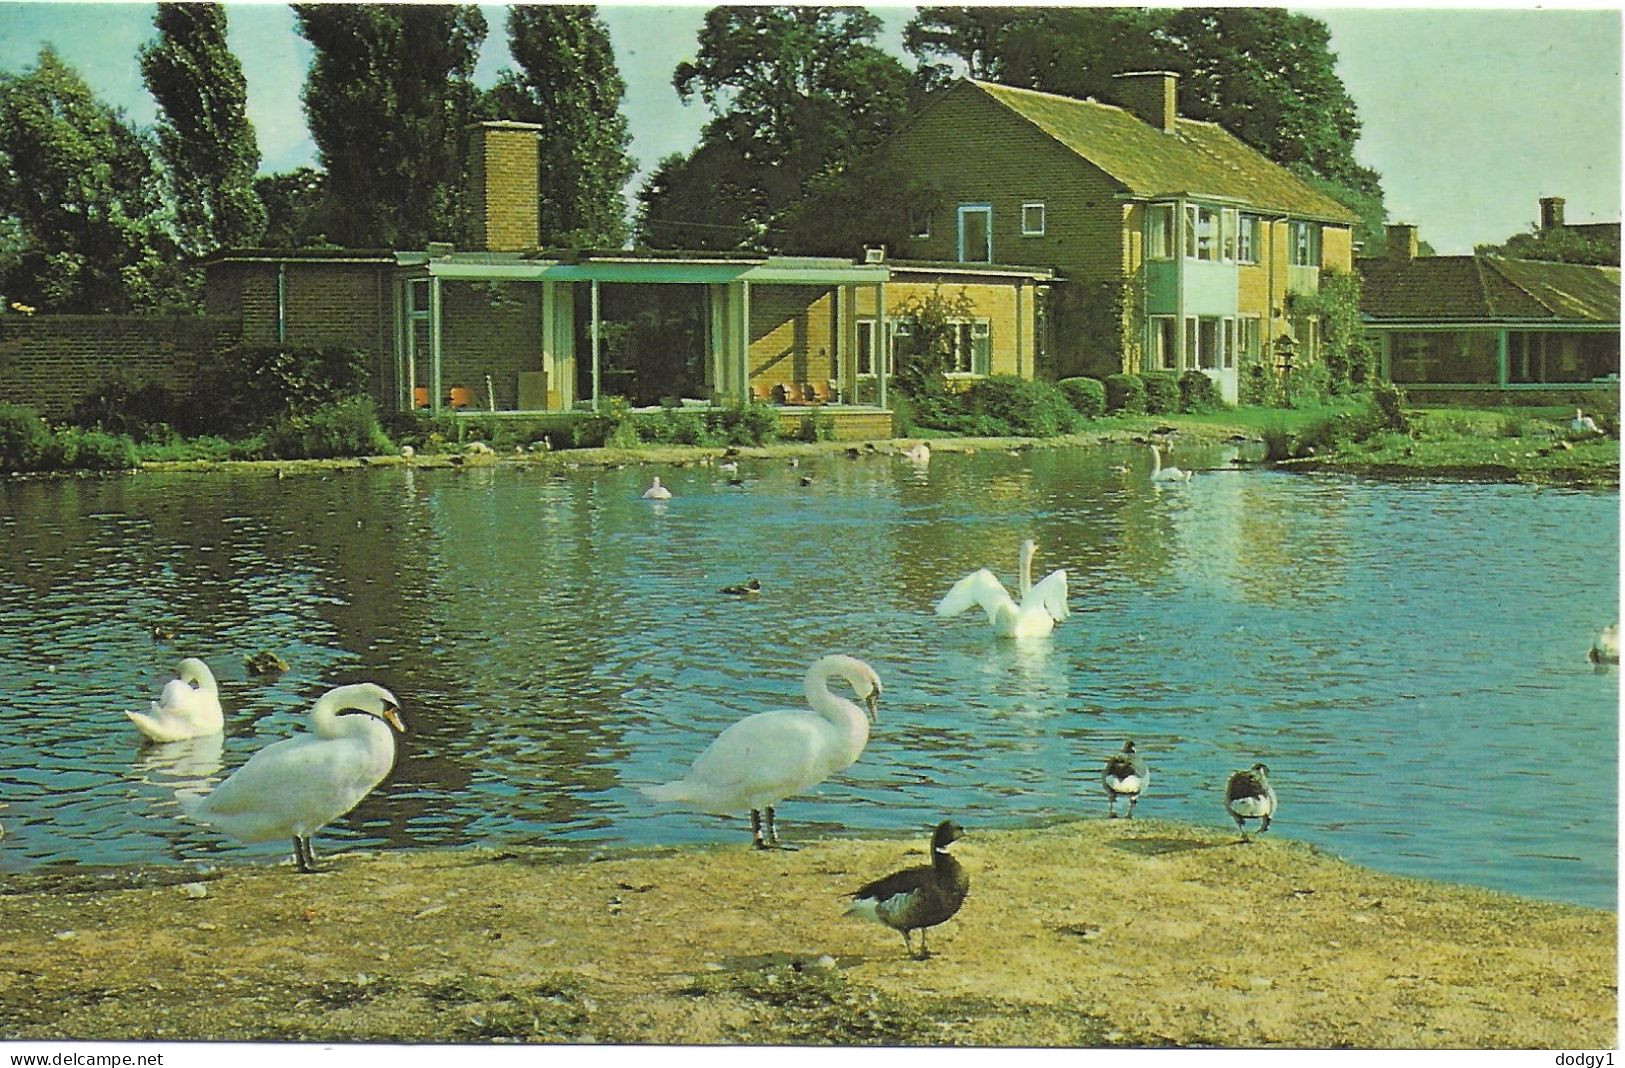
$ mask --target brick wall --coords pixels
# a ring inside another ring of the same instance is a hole
[[[476,129],[470,169],[471,210],[471,241],[476,249],[491,251],[520,251],[537,248],[539,237],[539,172],[537,125],[498,121],[482,123]]]
[[[182,395],[192,388],[199,370],[212,354],[234,344],[239,326],[234,318],[215,316],[32,316],[0,315],[0,401],[34,406],[50,419],[66,419],[81,398],[116,373],[137,384],[156,383]]]
[[[475,409],[488,408],[486,378],[489,374],[497,410],[517,408],[519,371],[542,371],[540,287],[533,283],[491,283],[445,282],[442,288],[442,383],[446,390],[461,386],[472,389]]]

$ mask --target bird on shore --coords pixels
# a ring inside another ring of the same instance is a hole
[[[165,685],[158,700],[151,702],[150,714],[126,710],[125,715],[147,739],[157,742],[170,742],[219,733],[223,730],[223,717],[216,680],[204,662],[191,657],[181,660],[177,667],[177,677]]]
[[[1065,569],[1055,570],[1037,584],[1031,582],[1032,560],[1036,552],[1036,541],[1028,539],[1021,542],[1017,597],[1013,598],[999,580],[985,567],[956,582],[935,607],[935,613],[942,618],[957,616],[974,605],[982,608],[997,636],[1004,638],[1040,637],[1049,634],[1057,622],[1069,616],[1067,576]]]
[[[911,463],[920,464],[930,463],[932,454],[929,445],[924,442],[919,442],[901,451],[901,455]]]
[[[1577,434],[1597,434],[1601,432],[1593,418],[1585,415],[1578,407],[1575,411],[1575,416],[1570,425],[1571,432]]]
[[[1116,818],[1115,803],[1119,797],[1127,797],[1126,818],[1132,819],[1135,804],[1149,781],[1148,769],[1143,759],[1138,755],[1133,740],[1127,740],[1120,753],[1108,756],[1102,778],[1102,783],[1109,800],[1109,818]]]
[[[785,799],[800,794],[853,764],[864,751],[882,690],[880,679],[869,665],[848,655],[827,655],[812,663],[802,685],[810,710],[781,710],[754,714],[727,727],[695,761],[682,779],[641,789],[652,802],[671,802],[714,815],[730,815],[747,808],[751,814],[753,843],[757,849],[792,848],[778,841],[774,806]],[[839,678],[850,684],[864,706],[830,692],[829,682]]]
[[[1161,451],[1157,445],[1149,445],[1153,458],[1153,468],[1150,476],[1150,480],[1157,483],[1174,482],[1188,482],[1192,477],[1192,473],[1181,469],[1175,466],[1163,467],[1161,460]]]
[[[1619,646],[1618,623],[1605,626],[1594,640],[1588,655],[1591,662],[1599,664],[1609,663],[1616,664],[1620,663]]]
[[[956,914],[968,894],[969,878],[962,866],[949,852],[949,846],[966,834],[959,824],[950,820],[939,823],[931,838],[931,864],[902,870],[867,884],[852,894],[853,902],[846,914],[882,924],[901,932],[910,958],[924,960],[930,957],[926,944],[926,929],[942,924]],[[911,932],[920,931],[920,946],[917,954],[912,944]]]
[[[733,460],[727,460],[716,465],[718,470],[731,475],[736,474],[739,468],[737,462]]]
[[[1258,834],[1266,832],[1277,809],[1277,796],[1268,780],[1268,767],[1262,763],[1255,763],[1251,769],[1235,771],[1227,781],[1225,805],[1238,827],[1243,841],[1247,841],[1245,819],[1258,819],[1261,823]]]
[[[319,699],[310,712],[311,732],[276,742],[255,753],[245,764],[207,795],[177,794],[184,813],[196,821],[211,825],[247,843],[292,838],[297,869],[303,874],[318,871],[309,838],[328,823],[352,810],[390,773],[396,756],[395,732],[405,732],[395,695],[377,684],[361,683],[332,688]]]
[[[651,486],[642,493],[643,499],[660,500],[669,500],[672,496],[671,490],[662,485],[658,475],[653,480]]]
[[[733,596],[747,597],[759,595],[761,589],[761,585],[758,579],[750,578],[747,582],[723,587],[720,592]]]

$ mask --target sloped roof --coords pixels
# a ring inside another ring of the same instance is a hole
[[[1362,313],[1374,320],[1504,321],[1517,320],[1614,324],[1620,322],[1620,268],[1544,261],[1503,259],[1485,256],[1438,256],[1409,259],[1383,257],[1359,259],[1356,264],[1363,280]]]
[[[1317,191],[1216,124],[1178,118],[1173,132],[1163,132],[1120,107],[972,79],[966,80],[974,86],[1122,184],[1130,195],[1147,198],[1177,194],[1231,198],[1262,209],[1350,225],[1358,219],[1348,208]]]

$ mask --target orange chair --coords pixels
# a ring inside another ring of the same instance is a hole
[[[826,404],[832,402],[833,396],[828,380],[823,382],[810,382],[803,385],[811,404]]]
[[[772,403],[771,395],[765,386],[753,383],[749,387],[749,396],[752,403]]]
[[[414,407],[418,409],[428,408],[430,403],[429,390],[427,386],[419,386],[414,388],[413,393],[413,397]]]
[[[464,386],[453,386],[449,394],[449,404],[451,408],[456,409],[471,407],[473,400],[473,392],[471,388]]]

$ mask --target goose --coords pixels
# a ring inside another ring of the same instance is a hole
[[[1588,655],[1591,661],[1598,664],[1609,663],[1620,663],[1618,633],[1618,623],[1605,626],[1595,639]]]
[[[1049,634],[1057,622],[1069,616],[1067,576],[1064,569],[1055,570],[1037,584],[1031,583],[1031,563],[1036,550],[1035,540],[1027,539],[1021,543],[1018,596],[1019,602],[1011,597],[1005,588],[991,572],[984,568],[962,579],[954,585],[935,607],[937,616],[953,618],[974,605],[982,607],[997,636],[1005,638],[1039,637]]]
[[[1578,408],[1575,411],[1575,417],[1571,422],[1570,429],[1572,433],[1581,434],[1599,434],[1600,430],[1592,417],[1584,415],[1582,410]]]
[[[1126,817],[1132,819],[1133,810],[1138,798],[1149,783],[1148,769],[1143,759],[1137,754],[1134,742],[1128,739],[1120,753],[1108,757],[1102,778],[1102,783],[1109,800],[1109,818],[1116,818],[1115,803],[1118,797],[1126,797],[1128,801]]]
[[[905,869],[869,883],[852,894],[853,902],[845,914],[883,924],[902,933],[908,953],[914,960],[926,960],[930,955],[926,945],[926,930],[945,922],[957,913],[968,893],[970,877],[948,850],[949,845],[964,836],[964,830],[954,821],[943,821],[936,827],[931,840],[931,865]],[[917,954],[912,944],[911,933],[920,930],[921,944]]]
[[[847,655],[827,655],[814,662],[806,673],[803,689],[811,711],[787,710],[758,713],[732,724],[695,760],[683,779],[641,789],[651,801],[676,803],[710,814],[730,815],[745,807],[750,811],[754,846],[758,849],[791,848],[778,842],[773,805],[807,790],[854,763],[865,748],[882,689],[880,679],[868,664]],[[830,692],[827,684],[837,677],[848,682],[867,708]]]
[[[733,460],[726,460],[716,466],[718,470],[731,475],[738,473],[738,463]]]
[[[1261,820],[1260,834],[1267,831],[1278,806],[1276,794],[1268,780],[1268,769],[1265,764],[1255,763],[1251,769],[1233,772],[1227,783],[1225,805],[1241,832],[1243,841],[1248,841],[1244,821],[1248,819]]]
[[[415,449],[411,444],[402,445],[399,452],[402,459],[409,462],[415,457]]]
[[[204,662],[196,658],[186,658],[179,662],[176,677],[164,686],[159,700],[151,702],[151,714],[126,710],[125,714],[146,739],[157,742],[170,742],[220,733],[223,729],[223,717],[215,678]]]
[[[387,776],[396,758],[395,731],[405,732],[395,695],[377,684],[363,683],[335,687],[318,699],[310,713],[312,731],[266,746],[208,795],[178,794],[182,810],[192,819],[217,828],[245,842],[267,841],[280,837],[292,838],[297,869],[303,874],[318,871],[309,838],[322,827],[353,809]]]
[[[1163,468],[1161,461],[1161,452],[1157,445],[1153,444],[1148,446],[1153,456],[1153,466],[1150,478],[1151,482],[1180,482],[1189,481],[1192,477],[1192,473],[1173,466]]]
[[[651,486],[642,493],[643,499],[660,500],[669,500],[672,496],[671,491],[662,485],[657,475],[653,480]]]
[[[746,597],[759,595],[761,589],[761,585],[758,579],[750,578],[747,582],[723,587],[720,592],[729,595]]]
[[[919,442],[904,450],[901,455],[911,463],[922,464],[929,463],[931,459],[931,450],[928,444],[924,442]]]

